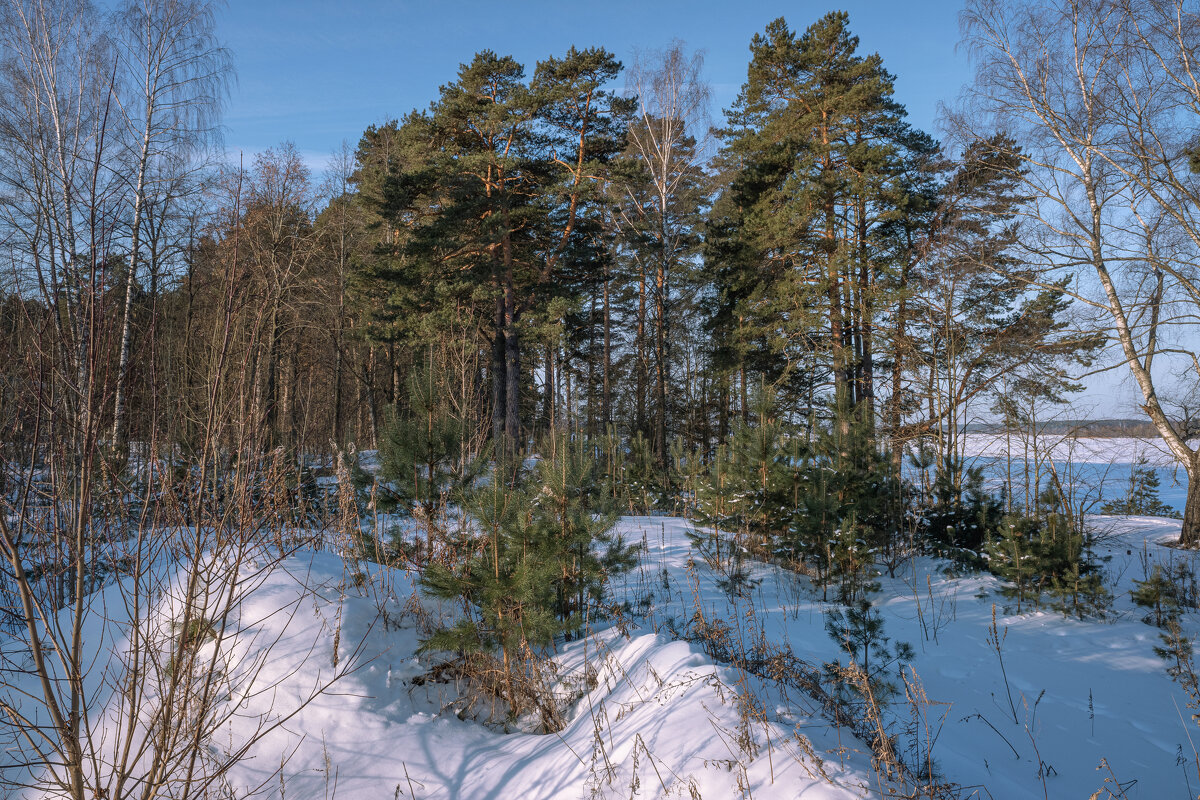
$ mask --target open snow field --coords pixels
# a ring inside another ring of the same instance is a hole
[[[762,639],[812,666],[845,657],[823,629],[828,607],[805,578],[776,566],[747,562],[751,578],[760,581],[745,597],[730,596],[687,535],[694,526],[680,518],[642,517],[621,520],[623,534],[647,545],[640,567],[614,582],[611,598],[632,608],[623,626],[600,625],[586,638],[560,646],[557,686],[572,702],[568,725],[558,734],[501,733],[455,715],[458,686],[417,681],[434,661],[416,654],[421,628],[438,609],[414,596],[412,576],[375,567],[369,583],[356,589],[344,561],[328,553],[305,553],[271,572],[242,604],[239,658],[255,670],[229,693],[235,714],[214,739],[214,746],[233,748],[266,721],[282,721],[227,777],[238,798],[258,787],[264,796],[308,800],[335,798],[735,798],[846,798],[878,795],[867,745],[821,716],[819,704],[804,692],[747,675],[706,655],[700,645],[678,640],[696,615],[726,623],[736,644]],[[928,742],[938,771],[970,796],[998,798],[1087,798],[1113,780],[1128,798],[1182,798],[1199,792],[1192,741],[1197,738],[1184,695],[1153,651],[1159,631],[1143,622],[1127,591],[1150,562],[1197,558],[1163,546],[1177,534],[1177,522],[1153,518],[1098,518],[1115,605],[1107,618],[1071,619],[1051,610],[1017,614],[995,578],[985,575],[950,576],[929,558],[907,565],[874,596],[891,640],[910,642],[915,652],[907,682],[922,685],[928,701],[911,705],[901,690],[884,712],[901,752],[918,763]],[[298,712],[312,690],[349,665],[353,671]],[[994,606],[1002,660],[988,641]],[[1195,613],[1187,613],[1185,630],[1197,634]]]

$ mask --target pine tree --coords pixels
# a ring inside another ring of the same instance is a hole
[[[873,588],[872,575],[877,557],[898,547],[902,531],[902,485],[888,454],[876,449],[865,405],[851,411],[844,406],[835,406],[830,421],[816,427],[814,439],[800,465],[796,504],[788,534],[780,543],[785,552],[800,556],[817,571],[816,582],[826,588],[836,581],[839,600],[850,603]]]
[[[961,493],[966,472],[950,463],[960,451],[964,407],[1007,384],[1022,383],[1046,399],[1055,399],[1076,388],[1067,367],[1088,363],[1102,342],[1096,337],[1082,334],[1066,318],[1065,283],[1038,285],[1033,273],[1019,256],[1020,169],[1020,148],[1008,135],[999,135],[968,143],[957,162],[930,160],[927,165],[933,185],[913,193],[920,206],[895,216],[886,231],[885,241],[903,260],[894,328],[897,357],[893,364],[891,414],[894,442],[910,442],[918,437],[935,452],[937,469],[947,478],[958,479],[949,491]]]
[[[632,104],[603,87],[617,77],[622,65],[604,49],[569,50],[564,57],[543,60],[527,80],[524,66],[511,57],[484,50],[460,68],[456,80],[442,87],[428,114],[411,114],[393,137],[378,137],[361,149],[377,175],[369,175],[370,203],[386,229],[374,275],[388,287],[392,305],[411,310],[409,317],[460,316],[466,309],[491,339],[490,380],[493,438],[499,449],[521,448],[530,429],[526,397],[532,366],[530,324],[552,299],[581,290],[581,281],[601,259],[592,257],[598,245],[590,236],[605,163],[623,148],[622,123]],[[379,152],[394,139],[405,145],[400,160]]]
[[[1185,605],[1195,605],[1195,577],[1187,563],[1180,561],[1171,566],[1153,565],[1148,576],[1142,580],[1135,580],[1131,596],[1136,605],[1150,610],[1144,621],[1163,629],[1159,636],[1161,644],[1153,647],[1154,653],[1168,663],[1167,672],[1173,678],[1195,686],[1197,678],[1194,672],[1192,638],[1185,634],[1180,623],[1180,615]]]
[[[500,463],[490,477],[465,496],[464,510],[477,528],[477,539],[468,550],[471,554],[458,561],[430,561],[420,579],[422,587],[434,597],[461,601],[466,611],[454,624],[436,631],[421,645],[426,650],[489,654],[498,649],[507,697],[516,707],[524,693],[523,675],[538,668],[529,661],[559,636],[574,634],[586,620],[602,617],[600,606],[607,578],[636,564],[637,548],[611,533],[616,518],[592,506],[592,497],[602,496],[594,449],[584,444],[561,448],[555,458],[541,460],[531,473],[515,464]]]
[[[620,482],[628,507],[642,513],[651,513],[666,506],[669,493],[665,471],[659,467],[652,444],[641,431],[636,431],[628,439],[623,462],[623,473]]]
[[[478,544],[470,549],[471,555],[456,562],[431,561],[420,576],[420,584],[427,593],[436,598],[461,601],[465,612],[451,625],[434,631],[422,644],[422,651],[446,651],[469,657],[473,654],[488,655],[499,650],[501,675],[493,685],[493,692],[504,696],[514,710],[529,705],[525,685],[533,650],[550,644],[565,628],[555,614],[555,582],[559,573],[557,563],[538,547],[545,543],[532,528],[532,495],[528,486],[511,486],[497,476],[504,474],[499,470],[465,499],[464,509],[477,527]]]
[[[391,420],[380,444],[382,484],[385,490],[381,498],[383,505],[417,517],[426,528],[428,545],[432,548],[436,532],[442,527],[438,519],[446,510],[452,499],[474,482],[487,462],[487,453],[471,454],[466,445],[474,433],[474,420],[455,413],[448,402],[453,376],[446,374],[437,375],[431,352],[430,363],[410,374],[407,383],[407,408],[393,408]]]
[[[1035,569],[1030,552],[1029,536],[1034,521],[1013,517],[1006,517],[1002,522],[998,535],[988,543],[988,567],[990,571],[1009,582],[1010,586],[1004,592],[1017,599],[1017,613],[1021,613],[1022,607],[1030,593],[1035,573]]]
[[[718,448],[710,464],[707,478],[699,484],[697,494],[697,511],[701,518],[727,531],[752,534],[764,541],[772,543],[787,530],[798,501],[798,466],[804,442],[784,425],[772,391],[765,388],[757,392],[753,401],[754,414],[748,421],[735,423],[727,444]]]
[[[1147,579],[1134,581],[1135,588],[1130,592],[1135,605],[1151,610],[1147,620],[1158,627],[1164,627],[1169,619],[1179,614],[1180,604],[1175,583],[1159,564],[1154,564]]]
[[[540,489],[533,500],[531,527],[535,538],[535,549],[544,554],[556,565],[554,613],[567,633],[575,633],[587,618],[597,618],[607,577],[635,566],[639,544],[626,544],[621,536],[612,534],[617,515],[595,502],[608,494],[601,485],[594,448],[583,442],[561,448],[556,457],[539,461],[532,478]]]
[[[862,598],[843,609],[835,607],[826,613],[825,628],[827,635],[836,642],[852,661],[859,666],[869,682],[877,701],[883,702],[899,690],[886,676],[893,666],[910,661],[915,656],[911,644],[897,641],[893,647],[890,638],[884,632],[884,620],[868,599]],[[852,686],[844,678],[839,663],[825,665],[826,675],[831,679],[838,693],[845,698]]]
[[[1039,500],[1038,517],[1008,516],[1001,521],[999,533],[985,548],[989,571],[1011,582],[1005,593],[1016,598],[1018,614],[1026,602],[1040,606],[1044,592],[1056,598],[1057,607],[1080,616],[1104,610],[1111,599],[1100,574],[1087,549],[1085,534],[1073,525],[1070,516],[1063,513],[1055,494],[1047,488]]]
[[[999,533],[1004,504],[1002,499],[993,496],[985,490],[982,467],[966,467],[961,458],[951,456],[944,459],[942,468],[936,468],[931,488],[932,500],[925,516],[925,524],[930,541],[936,552],[971,563],[977,563],[986,543]]]
[[[853,407],[863,402],[874,412],[876,360],[882,343],[876,332],[889,306],[896,281],[884,278],[897,267],[891,251],[880,244],[888,222],[899,211],[904,195],[903,175],[929,143],[903,123],[904,110],[893,98],[893,80],[877,54],[860,55],[845,12],[832,12],[797,36],[780,17],[753,38],[747,80],[727,118],[719,163],[728,184],[714,205],[709,231],[708,258],[718,293],[713,325],[721,355],[728,369],[754,369],[798,399],[811,392],[813,379],[834,384],[834,394]]]
[[[1128,486],[1125,496],[1121,499],[1106,502],[1102,507],[1102,514],[1123,515],[1139,515],[1181,518],[1180,513],[1162,502],[1158,494],[1160,483],[1156,470],[1150,467],[1146,458],[1142,455],[1131,468]]]

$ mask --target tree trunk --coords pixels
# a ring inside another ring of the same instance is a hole
[[[667,272],[666,255],[664,255],[656,274],[656,286],[655,309],[656,320],[655,341],[655,353],[656,367],[654,447],[656,462],[659,468],[665,468],[667,456],[667,402],[666,397],[669,369],[666,338],[667,318]]]
[[[543,416],[547,430],[553,434],[555,426],[555,405],[554,401],[555,387],[555,371],[553,359],[554,347],[547,343],[544,354],[543,401]]]
[[[827,293],[830,305],[829,314],[830,336],[832,351],[832,365],[835,387],[835,397],[839,399],[846,397],[851,387],[846,368],[845,339],[842,313],[840,275],[835,259],[830,255],[827,270],[827,278],[829,282]],[[849,419],[841,418],[838,422],[841,434],[849,434]]]
[[[874,372],[873,349],[874,324],[873,315],[874,308],[873,297],[874,286],[867,245],[867,231],[865,201],[860,198],[858,216],[859,284],[859,323],[858,327],[861,347],[860,351],[858,399],[867,405],[864,412],[870,437],[874,442],[875,434]]]
[[[719,408],[717,438],[717,444],[725,444],[729,436],[731,411],[732,398],[731,400],[730,377],[728,371],[723,371],[718,389],[718,404]]]
[[[1194,548],[1200,545],[1200,454],[1196,454],[1187,470],[1188,480],[1188,486],[1179,544],[1183,547]]]
[[[505,349],[504,304],[503,298],[497,294],[493,323],[494,329],[491,364],[492,422],[494,446],[498,449],[502,448],[505,418]]]
[[[564,359],[564,368],[560,370],[564,383],[565,414],[564,415],[565,423],[564,428],[568,437],[570,436],[573,422],[573,402],[571,385],[571,374],[565,367],[565,357]]]
[[[401,387],[401,376],[395,342],[388,344],[388,359],[390,375],[390,387],[389,392],[390,404],[394,406],[401,404],[404,399],[404,393]]]
[[[277,293],[273,299],[270,317],[268,347],[266,355],[265,386],[262,412],[262,420],[260,429],[265,437],[263,450],[268,450],[274,444],[277,424],[278,404],[278,358],[280,339],[279,314],[280,301]]]
[[[334,337],[334,351],[335,361],[333,371],[333,391],[332,410],[333,414],[332,427],[332,436],[335,446],[341,448],[344,442],[344,424],[342,412],[343,400],[343,387],[342,382],[343,358],[342,323],[343,315],[341,307],[339,313],[339,318]]]
[[[1157,333],[1158,303],[1154,304],[1148,343],[1140,353],[1134,339],[1134,333],[1115,283],[1108,269],[1103,250],[1104,239],[1101,223],[1101,207],[1097,182],[1092,176],[1090,165],[1085,165],[1083,172],[1085,190],[1091,213],[1090,247],[1093,266],[1104,290],[1117,335],[1128,365],[1145,401],[1142,407],[1161,437],[1178,461],[1184,464],[1189,478],[1189,487],[1180,541],[1181,547],[1200,547],[1200,486],[1200,449],[1192,450],[1185,439],[1177,432],[1168,419],[1159,400],[1150,367],[1157,352]]]
[[[505,437],[509,448],[514,454],[520,450],[521,430],[519,407],[520,373],[521,375],[519,336],[518,332],[515,290],[509,273],[506,277],[504,300],[505,377]]]
[[[609,278],[607,264],[603,289],[603,323],[604,327],[603,344],[603,384],[602,393],[601,424],[606,433],[612,420],[610,375],[611,365],[611,318]]]
[[[369,346],[368,363],[365,371],[366,379],[364,383],[367,395],[367,402],[368,418],[372,445],[377,447],[379,439],[379,426],[375,387],[376,359],[376,346]]]
[[[646,397],[647,379],[645,341],[646,313],[647,309],[646,296],[647,283],[644,266],[640,269],[638,287],[638,307],[636,337],[636,353],[635,380],[636,406],[634,427],[636,432],[644,433],[646,428]]]
[[[905,443],[899,436],[902,422],[903,394],[903,381],[904,371],[907,366],[907,304],[902,294],[896,312],[894,343],[892,356],[891,397],[889,401],[890,442],[892,463],[898,474],[902,465]],[[907,286],[909,268],[906,264],[901,277],[901,286]]]
[[[587,412],[585,429],[587,436],[594,437],[596,433],[595,426],[595,415],[596,407],[594,390],[595,384],[595,318],[596,294],[591,291],[590,296],[588,319],[588,330],[589,342],[586,372]]]
[[[744,360],[740,369],[740,414],[742,425],[749,425],[749,408],[748,375]]]
[[[121,335],[114,399],[114,414],[112,434],[112,444],[117,447],[123,446],[125,435],[123,424],[131,345],[133,299],[140,246],[140,234],[145,176],[148,154],[149,139],[148,132],[143,143],[135,192],[132,228],[131,248],[126,282]]]

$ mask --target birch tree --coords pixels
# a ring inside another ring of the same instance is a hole
[[[173,193],[187,188],[177,179],[215,130],[215,122],[230,73],[229,59],[215,37],[214,3],[204,0],[128,0],[113,18],[117,57],[113,76],[123,82],[119,109],[120,131],[126,150],[119,172],[125,184],[125,204],[129,215],[129,238],[118,362],[114,388],[112,442],[119,445],[124,438],[126,397],[132,333],[133,303],[138,272],[143,260],[142,248],[148,203],[165,204]]]
[[[1074,297],[1107,326],[1112,344],[1137,385],[1142,408],[1168,449],[1187,472],[1189,483],[1180,543],[1190,547],[1200,544],[1200,449],[1188,441],[1184,428],[1169,415],[1160,396],[1179,376],[1200,374],[1195,328],[1200,319],[1200,184],[1191,169],[1195,163],[1195,128],[1200,105],[1200,84],[1194,68],[1200,55],[1200,16],[1183,0],[1051,0],[1030,4],[1001,0],[972,0],[963,14],[964,33],[977,63],[968,109],[956,120],[968,136],[998,126],[1008,129],[1020,144],[1021,190],[1029,199],[1023,211],[1025,258],[1040,268],[1042,285],[1078,273]]]
[[[97,304],[113,262],[112,219],[115,212],[113,178],[106,166],[114,154],[108,123],[113,107],[113,51],[93,6],[73,0],[8,0],[0,5],[0,226],[3,230],[5,268],[11,271],[15,290],[54,311],[50,316],[52,335],[38,339],[36,346],[47,350],[37,354],[54,384],[55,425],[65,424],[80,438],[97,409],[90,349],[96,346],[99,328],[105,321]]]
[[[647,348],[653,353],[653,422],[649,433],[659,467],[666,464],[668,431],[671,425],[667,394],[672,381],[671,334],[672,320],[682,329],[684,322],[676,317],[679,283],[699,245],[698,227],[705,177],[703,164],[710,92],[702,77],[703,54],[688,54],[679,41],[662,51],[640,54],[629,69],[626,93],[638,99],[637,113],[628,130],[627,160],[633,162],[629,174],[617,181],[619,218],[628,243],[628,252],[638,273],[638,326],[636,367],[637,409],[644,409],[644,392],[648,389]],[[644,427],[644,411],[639,413],[636,427]]]

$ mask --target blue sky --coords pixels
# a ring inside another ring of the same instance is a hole
[[[604,46],[627,63],[636,48],[656,50],[679,38],[691,49],[705,51],[707,79],[713,87],[714,119],[732,101],[745,76],[750,38],[780,15],[799,31],[830,10],[847,10],[863,51],[880,51],[887,68],[897,76],[897,98],[908,107],[913,123],[933,132],[938,102],[953,99],[967,73],[967,59],[957,51],[959,0],[920,0],[916,2],[861,1],[836,3],[755,1],[682,3],[671,0],[596,2],[513,0],[509,2],[374,0],[232,0],[220,16],[220,34],[232,51],[238,75],[225,116],[227,148],[248,155],[290,139],[315,168],[344,140],[355,145],[365,126],[430,104],[439,86],[454,79],[458,65],[483,48],[514,56],[531,70],[538,59],[563,53],[570,46]]]

